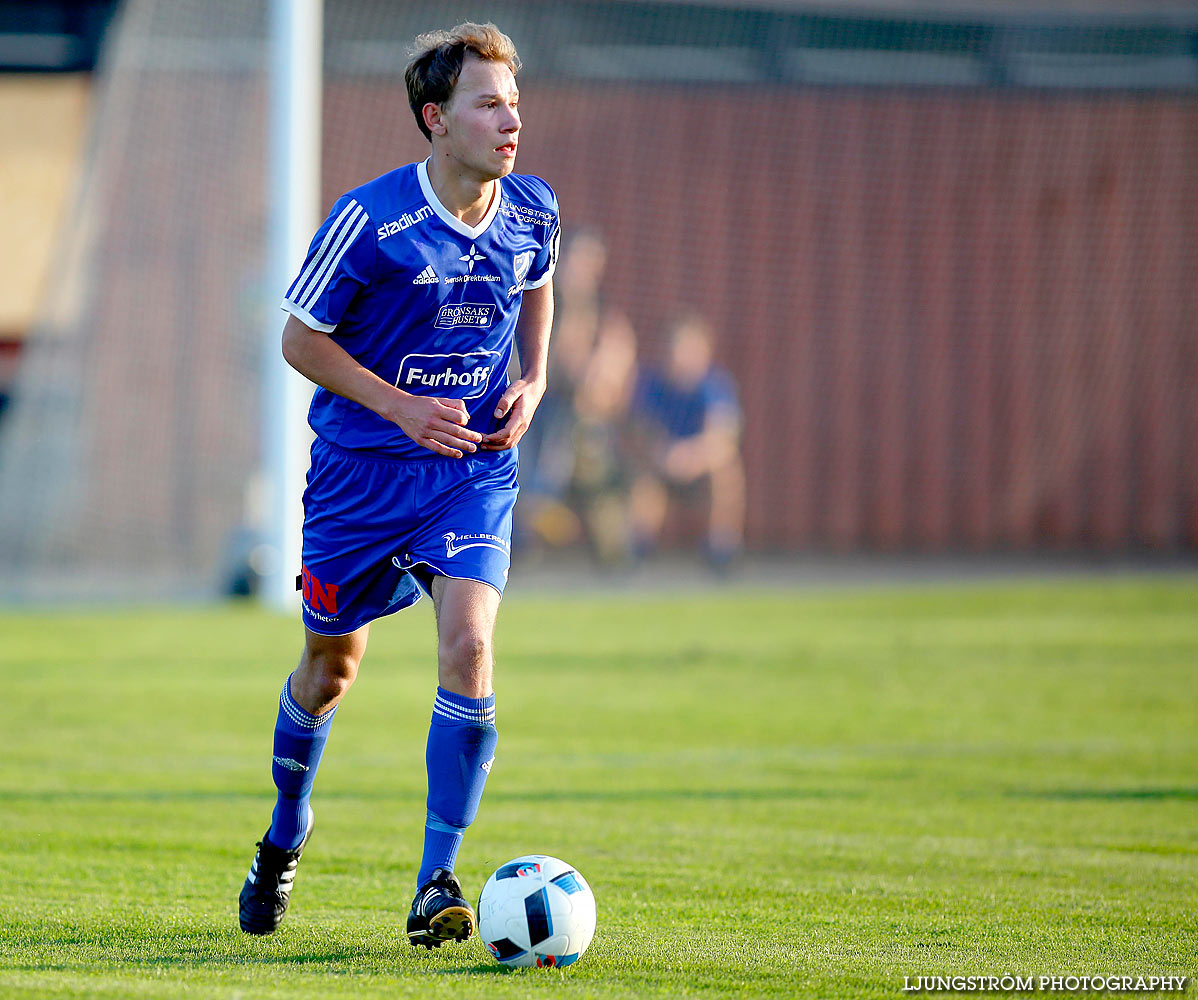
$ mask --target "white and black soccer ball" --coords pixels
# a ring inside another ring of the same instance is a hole
[[[512,860],[495,871],[483,886],[478,905],[479,934],[488,951],[500,964],[522,967],[566,966],[578,960],[590,944],[596,928],[596,902],[589,884],[577,870],[559,859],[544,855],[529,855]]]

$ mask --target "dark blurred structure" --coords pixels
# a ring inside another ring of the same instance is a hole
[[[66,73],[91,71],[95,67],[101,42],[118,5],[118,0],[8,0],[0,5],[0,73]]]
[[[0,145],[1,194],[6,240],[0,251],[0,387],[0,421],[4,417],[19,358],[42,283],[49,240],[46,230],[56,226],[75,163],[88,87],[86,75],[94,68],[101,40],[115,10],[116,0],[12,0],[0,4]]]
[[[602,303],[637,330],[640,363],[659,364],[665,352],[654,332],[680,310],[703,314],[717,333],[716,360],[736,378],[743,406],[748,550],[1083,551],[1191,554],[1198,550],[1198,170],[1198,7],[1109,1],[1093,5],[940,1],[910,13],[900,3],[835,5],[581,2],[496,2],[485,12],[514,37],[524,58],[520,170],[548,177],[560,195],[566,232],[593,228],[607,247]],[[73,230],[62,237],[59,286],[0,432],[0,563],[12,587],[55,572],[76,582],[103,574],[161,592],[216,581],[228,539],[243,520],[256,462],[260,330],[281,325],[274,291],[257,283],[263,248],[265,4],[260,0],[126,0],[102,68],[88,183]],[[478,15],[472,4],[327,0],[324,209],[344,189],[428,151],[409,117],[401,76],[406,42],[419,31]]]

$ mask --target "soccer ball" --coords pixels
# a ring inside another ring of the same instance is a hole
[[[488,951],[500,964],[522,967],[566,966],[578,960],[590,944],[596,927],[596,904],[591,888],[579,872],[561,860],[543,855],[529,855],[515,859],[496,870],[483,886],[478,905],[479,934]]]

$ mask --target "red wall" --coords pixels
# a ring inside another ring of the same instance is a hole
[[[750,547],[858,549],[1177,549],[1198,547],[1198,170],[1198,99],[1177,97],[1011,96],[998,92],[769,91],[714,88],[567,87],[531,82],[524,85],[520,171],[544,175],[559,193],[565,227],[596,226],[609,242],[606,299],[629,312],[652,359],[663,320],[680,309],[701,309],[720,333],[719,357],[737,377],[744,404]],[[399,88],[332,83],[326,103],[326,204],[359,181],[426,153]]]

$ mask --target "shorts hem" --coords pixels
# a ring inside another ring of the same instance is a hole
[[[432,570],[434,575],[454,579],[480,583],[489,586],[502,597],[505,589],[496,586],[492,581],[479,576],[459,575],[447,572],[426,559],[418,559],[410,563],[401,566],[397,564],[397,568],[407,572],[418,566],[425,566]],[[418,575],[411,574],[423,592],[424,587]]]
[[[364,622],[356,627],[344,632],[328,632],[319,630],[314,628],[304,619],[302,623],[307,631],[323,637],[340,637],[350,635],[357,631],[370,622]]]
[[[303,621],[304,627],[315,634],[330,637],[338,637],[352,634],[361,628],[384,617],[398,613],[418,603],[424,592],[421,587],[415,599],[407,603],[386,608],[374,616],[363,619],[355,626],[345,631],[333,632],[312,628],[306,619]]]

